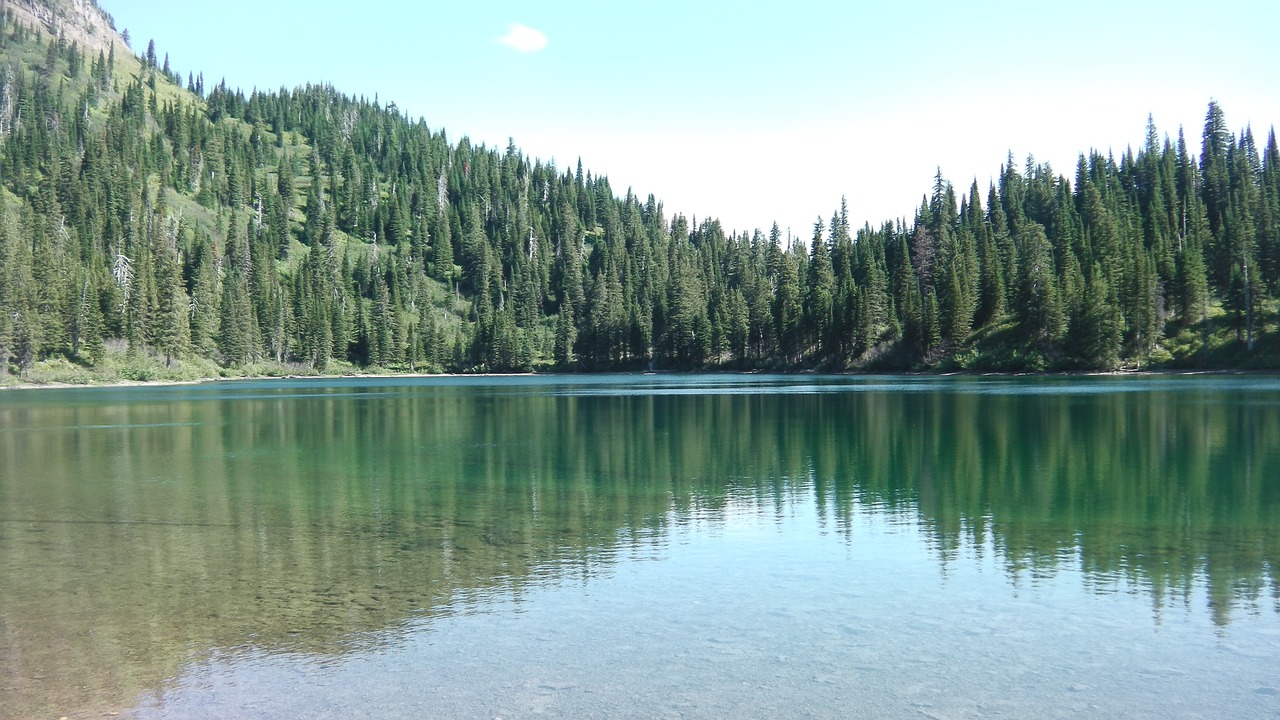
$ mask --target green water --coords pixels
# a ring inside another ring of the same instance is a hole
[[[793,376],[605,376],[601,377],[257,382],[162,388],[7,391],[0,394],[0,717],[274,718],[279,717],[934,717],[1276,717],[1280,705],[1280,378],[1264,377],[1021,378],[864,378]]]

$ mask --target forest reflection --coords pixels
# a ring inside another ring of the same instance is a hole
[[[185,661],[242,648],[337,654],[395,636],[397,629],[514,600],[535,586],[606,574],[618,558],[664,553],[673,526],[722,521],[729,511],[782,516],[797,503],[814,503],[828,532],[854,536],[859,514],[890,515],[922,525],[944,570],[968,549],[992,548],[1011,577],[1052,574],[1061,566],[1083,571],[1089,592],[1146,592],[1155,612],[1203,592],[1215,623],[1226,626],[1236,612],[1280,603],[1275,574],[1280,550],[1280,394],[1198,386],[1143,392],[1038,394],[967,392],[963,379],[936,391],[634,394],[529,388],[416,387],[362,392],[331,388],[119,402],[61,403],[55,394],[0,404],[0,659],[6,670],[0,705],[28,715],[121,702],[174,676]]]

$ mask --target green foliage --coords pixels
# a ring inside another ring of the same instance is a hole
[[[803,242],[773,231],[727,234],[717,221],[667,217],[654,196],[616,195],[606,176],[525,158],[512,142],[500,149],[453,141],[389,108],[318,86],[248,94],[190,76],[184,88],[151,43],[144,57],[91,54],[15,22],[0,32],[0,378],[63,362],[103,373],[115,347],[126,348],[144,376],[154,355],[169,369],[198,361],[235,374],[250,368],[421,370],[797,368],[1026,370],[1065,367],[1103,369],[1155,363],[1270,366],[1280,277],[1280,154],[1273,131],[1260,151],[1249,131],[1233,136],[1220,106],[1210,103],[1198,159],[1182,137],[1162,141],[1150,120],[1145,146],[1122,156],[1081,155],[1073,183],[1031,160],[1021,169],[1009,158],[983,203],[977,184],[959,197],[939,170],[914,219],[851,232],[844,203]]]

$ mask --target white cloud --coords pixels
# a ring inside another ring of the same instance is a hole
[[[545,48],[548,43],[546,35],[539,30],[517,23],[511,25],[506,35],[498,39],[498,42],[520,52],[536,52]]]

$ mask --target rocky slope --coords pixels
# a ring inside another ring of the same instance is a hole
[[[119,48],[124,48],[126,44],[123,37],[114,27],[114,20],[92,0],[0,0],[0,13],[12,12],[17,20],[25,24],[41,27],[56,36],[64,36],[68,42],[78,42],[82,49],[107,53],[113,43]]]

